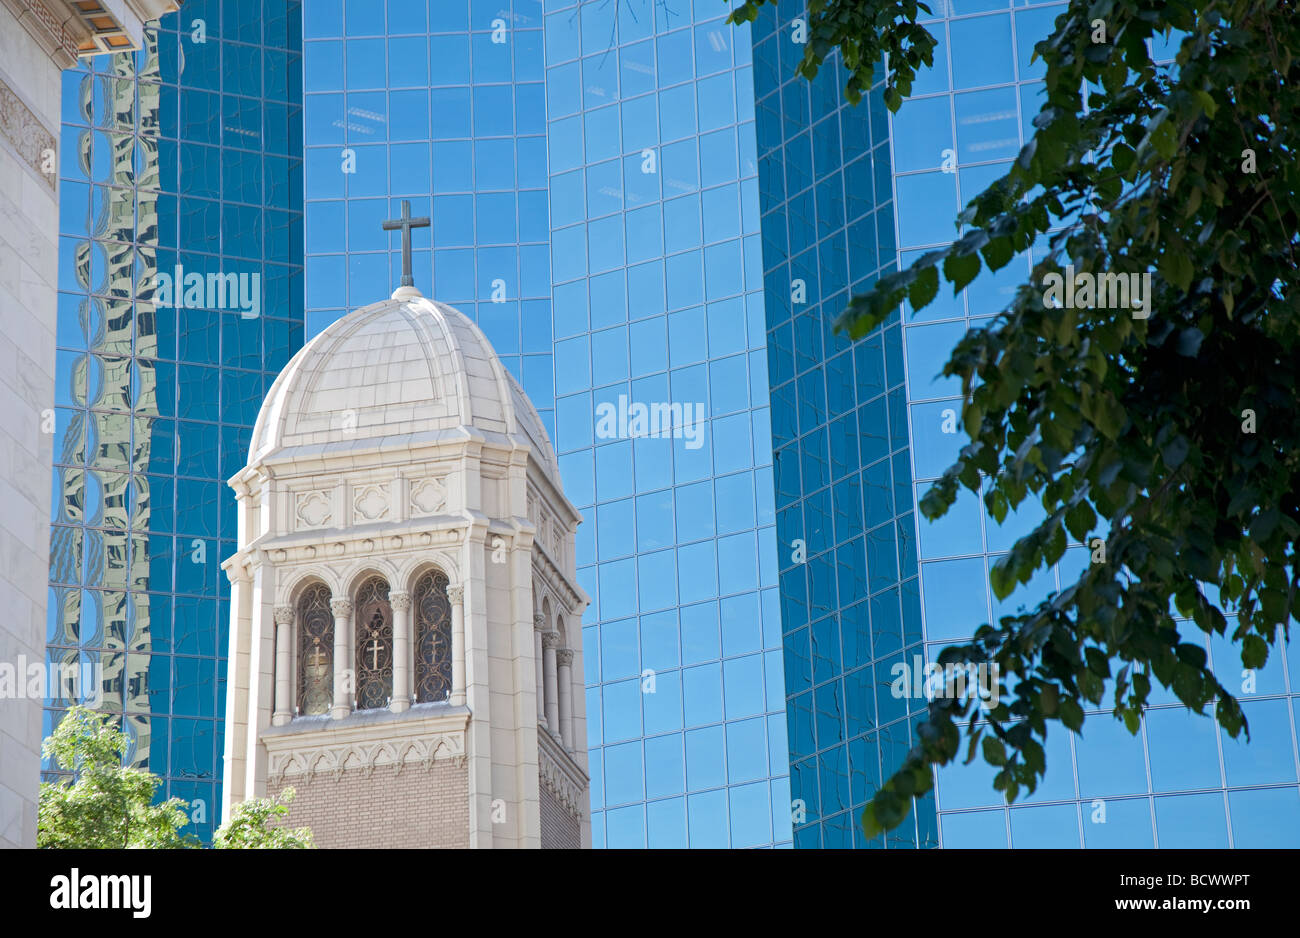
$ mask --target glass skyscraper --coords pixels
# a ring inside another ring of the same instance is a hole
[[[913,510],[923,493],[953,460],[966,437],[948,416],[960,413],[960,384],[937,376],[958,338],[1002,310],[1031,269],[1027,256],[978,278],[956,299],[946,289],[920,313],[906,308],[851,349],[828,329],[849,294],[870,283],[875,272],[952,242],[960,208],[1004,172],[1031,134],[1040,99],[1042,64],[1031,61],[1033,48],[1065,6],[996,0],[940,1],[925,24],[937,40],[934,68],[922,71],[898,114],[887,115],[876,92],[852,110],[842,103],[843,71],[830,62],[811,84],[791,74],[804,49],[794,39],[800,2],[764,8],[754,32],[776,486],[791,737],[792,795],[808,812],[794,834],[795,846],[864,846],[856,819],[872,789],[900,763],[924,700],[893,697],[891,666],[911,663],[923,640],[927,661],[975,629],[1072,582],[1089,558],[1081,546],[1000,603],[988,588],[987,568],[1042,517],[1030,500],[1000,527],[966,490],[945,517],[932,525]],[[1225,685],[1238,689],[1255,738],[1249,745],[1220,733],[1210,718],[1190,716],[1169,692],[1157,691],[1138,737],[1131,736],[1105,709],[1090,711],[1080,738],[1056,725],[1049,727],[1046,780],[1009,809],[991,784],[994,771],[981,762],[940,771],[936,790],[889,839],[889,846],[1000,847],[1296,846],[1300,841],[1297,724],[1300,720],[1300,642],[1276,651],[1259,673],[1242,672],[1239,649],[1217,635],[1207,643],[1212,662]],[[1207,644],[1196,626],[1182,621],[1184,640]],[[787,547],[798,538],[807,543],[804,563]],[[901,580],[901,638],[892,594]],[[882,595],[886,618],[875,618]]]
[[[628,2],[541,3],[536,0],[368,3],[318,3],[304,28],[307,329],[312,335],[350,309],[378,299],[375,284],[396,284],[397,241],[379,229],[404,197],[434,224],[414,241],[417,287],[475,318],[539,409],[556,446],[567,495],[584,514],[578,545],[579,580],[593,601],[583,620],[595,846],[763,846],[790,842],[788,771],[772,497],[749,37],[724,23],[725,6]],[[597,413],[634,405],[674,405],[683,416],[665,435],[632,437],[603,431]]]
[[[843,71],[832,63],[811,83],[794,74],[805,47],[798,42],[794,20],[803,10],[784,3],[779,11],[768,7],[753,27],[772,420],[795,847],[937,846],[936,818],[928,802],[887,838],[865,844],[857,817],[866,800],[912,745],[909,720],[925,702],[890,694],[891,667],[920,653],[922,634],[902,330],[896,317],[857,344],[833,333],[831,324],[850,298],[895,263],[895,217],[891,186],[888,125],[879,87],[856,108],[843,101]]]
[[[235,549],[235,502],[224,481],[245,464],[251,429],[267,387],[302,341],[301,73],[299,3],[283,0],[192,0],[147,30],[141,52],[96,57],[65,73],[61,158],[59,307],[48,644],[50,661],[78,666],[97,685],[80,696],[123,718],[132,762],[164,778],[163,796],[187,800],[195,834],[210,838],[219,798],[229,588],[219,563]],[[47,700],[46,735],[73,698]]]
[[[637,2],[547,4],[546,43],[557,448],[567,493],[585,514],[578,545],[579,576],[594,601],[584,619],[595,842],[612,847],[754,847],[790,840],[788,770],[776,563],[749,32],[725,24],[726,6],[712,3],[676,4]],[[591,416],[619,409],[622,401],[652,406],[668,401],[704,417],[697,437],[610,439]]]

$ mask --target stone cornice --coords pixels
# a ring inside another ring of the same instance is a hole
[[[582,821],[587,803],[586,794],[589,778],[570,755],[540,727],[537,734],[538,745],[539,781],[574,818]]]
[[[260,560],[259,552],[255,550],[250,550],[243,552],[238,552],[221,563],[221,567],[227,574],[229,580],[232,584],[236,582],[251,582],[253,575],[253,569],[254,562]]]
[[[400,714],[383,711],[355,714],[338,721],[325,717],[299,718],[283,726],[264,729],[259,738],[268,752],[268,780],[276,784],[299,777],[309,780],[319,775],[329,775],[336,779],[348,770],[361,770],[368,775],[378,768],[391,768],[395,773],[416,765],[428,771],[437,761],[453,760],[462,767],[466,761],[465,735],[470,715],[468,708],[433,704],[416,706]]]
[[[0,0],[13,14],[29,35],[33,38],[60,69],[69,68],[77,62],[79,43],[89,34],[78,18],[57,3],[58,13],[40,0]]]
[[[60,0],[1,0],[59,68],[70,68],[80,56],[138,49],[142,42],[144,24],[180,8],[176,0],[99,0],[95,2]]]
[[[142,21],[148,21],[156,19],[168,13],[178,10],[183,0],[126,0],[127,6],[131,8]]]
[[[570,528],[570,534],[582,520],[582,515],[572,504],[559,486],[544,471],[537,474],[544,484],[538,484],[538,478],[530,475],[530,479],[536,492],[544,497],[551,508],[559,514],[563,514]]]
[[[578,617],[591,601],[575,580],[571,580],[544,551],[534,551],[532,555],[534,559],[533,566],[543,579],[556,593],[564,598],[570,614]]]
[[[370,555],[380,548],[386,551],[404,551],[439,545],[452,546],[461,542],[461,532],[469,523],[462,517],[444,516],[440,518],[421,518],[398,522],[379,522],[342,529],[337,528],[310,530],[288,534],[260,536],[225,562],[231,563],[260,552],[275,564],[312,563]]]
[[[246,468],[261,470],[278,479],[283,479],[384,465],[391,462],[395,448],[393,438],[384,436],[315,443],[303,443],[275,449],[265,455],[259,453]],[[414,465],[424,461],[434,462],[460,456],[467,452],[480,460],[485,452],[496,454],[495,462],[508,466],[512,453],[520,445],[506,434],[481,428],[460,425],[442,429],[403,434],[400,448],[404,461]]]

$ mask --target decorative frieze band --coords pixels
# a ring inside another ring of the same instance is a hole
[[[43,171],[54,166],[52,155],[57,152],[57,142],[55,137],[9,85],[0,78],[0,133],[29,167],[42,178],[52,192],[57,190],[57,173]]]
[[[407,767],[419,767],[429,771],[436,762],[451,760],[463,768],[466,758],[464,732],[446,732],[394,741],[358,742],[273,751],[269,754],[268,780],[277,785],[297,777],[309,781],[318,776],[329,776],[338,781],[347,770],[359,770],[368,776],[378,769],[392,769],[395,775]]]
[[[78,37],[40,0],[6,0],[5,5],[13,11],[29,34],[33,36],[60,69],[71,67],[76,62],[78,55]]]
[[[330,489],[316,489],[291,493],[293,530],[298,531],[335,527],[361,526],[394,519],[396,511],[403,511],[406,518],[425,518],[442,514],[448,506],[448,487],[444,479],[429,477],[411,482],[403,509],[401,495],[395,500],[393,484],[386,482],[373,482],[358,484],[351,488],[350,503],[344,503],[340,518],[336,519],[334,490]]]
[[[575,819],[582,820],[586,800],[583,796],[587,788],[587,780],[568,755],[558,751],[558,745],[539,730],[538,737],[539,781],[569,813]]]

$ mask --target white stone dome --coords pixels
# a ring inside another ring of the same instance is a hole
[[[329,326],[297,352],[274,382],[259,413],[250,445],[249,466],[292,452],[295,458],[352,448],[384,447],[404,438],[409,442],[434,441],[471,429],[494,441],[506,438],[530,446],[537,463],[558,483],[559,477],[555,453],[534,406],[502,363],[480,328],[457,309],[429,300],[412,287],[401,287],[389,299],[357,309]]]

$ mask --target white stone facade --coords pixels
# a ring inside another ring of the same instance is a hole
[[[53,441],[58,217],[58,140],[60,129],[61,69],[74,63],[79,53],[138,46],[144,21],[176,8],[170,0],[109,0],[95,17],[65,0],[0,0],[0,562],[0,606],[7,612],[0,624],[0,661],[16,668],[22,662],[45,661],[45,612],[48,576],[50,492]],[[42,698],[21,697],[0,699],[0,848],[36,846],[36,807],[39,787]]]
[[[588,600],[576,583],[573,535],[581,517],[562,494],[556,458],[534,409],[474,323],[405,286],[389,300],[360,309],[331,325],[294,357],[271,388],[254,431],[248,467],[231,480],[239,502],[239,551],[224,564],[232,584],[223,817],[234,803],[293,785],[298,792],[289,820],[309,819],[319,843],[332,846],[365,845],[366,830],[383,828],[410,834],[403,846],[533,847],[590,845],[580,618]],[[417,646],[431,619],[417,608],[431,572],[443,578],[432,608],[450,609],[448,665],[433,700],[419,699],[416,680],[431,669]],[[569,821],[541,825],[543,796],[564,809],[579,843],[555,836]],[[377,674],[391,681],[381,705],[357,708],[364,684]],[[367,624],[359,620],[376,576],[388,592]],[[308,682],[323,679],[326,657],[332,676],[328,700],[307,694]],[[330,614],[306,609],[307,590],[318,599],[328,589]],[[366,642],[367,628],[389,628],[392,636]],[[308,640],[332,616],[330,640]],[[347,826],[355,812],[368,812],[368,828]]]

